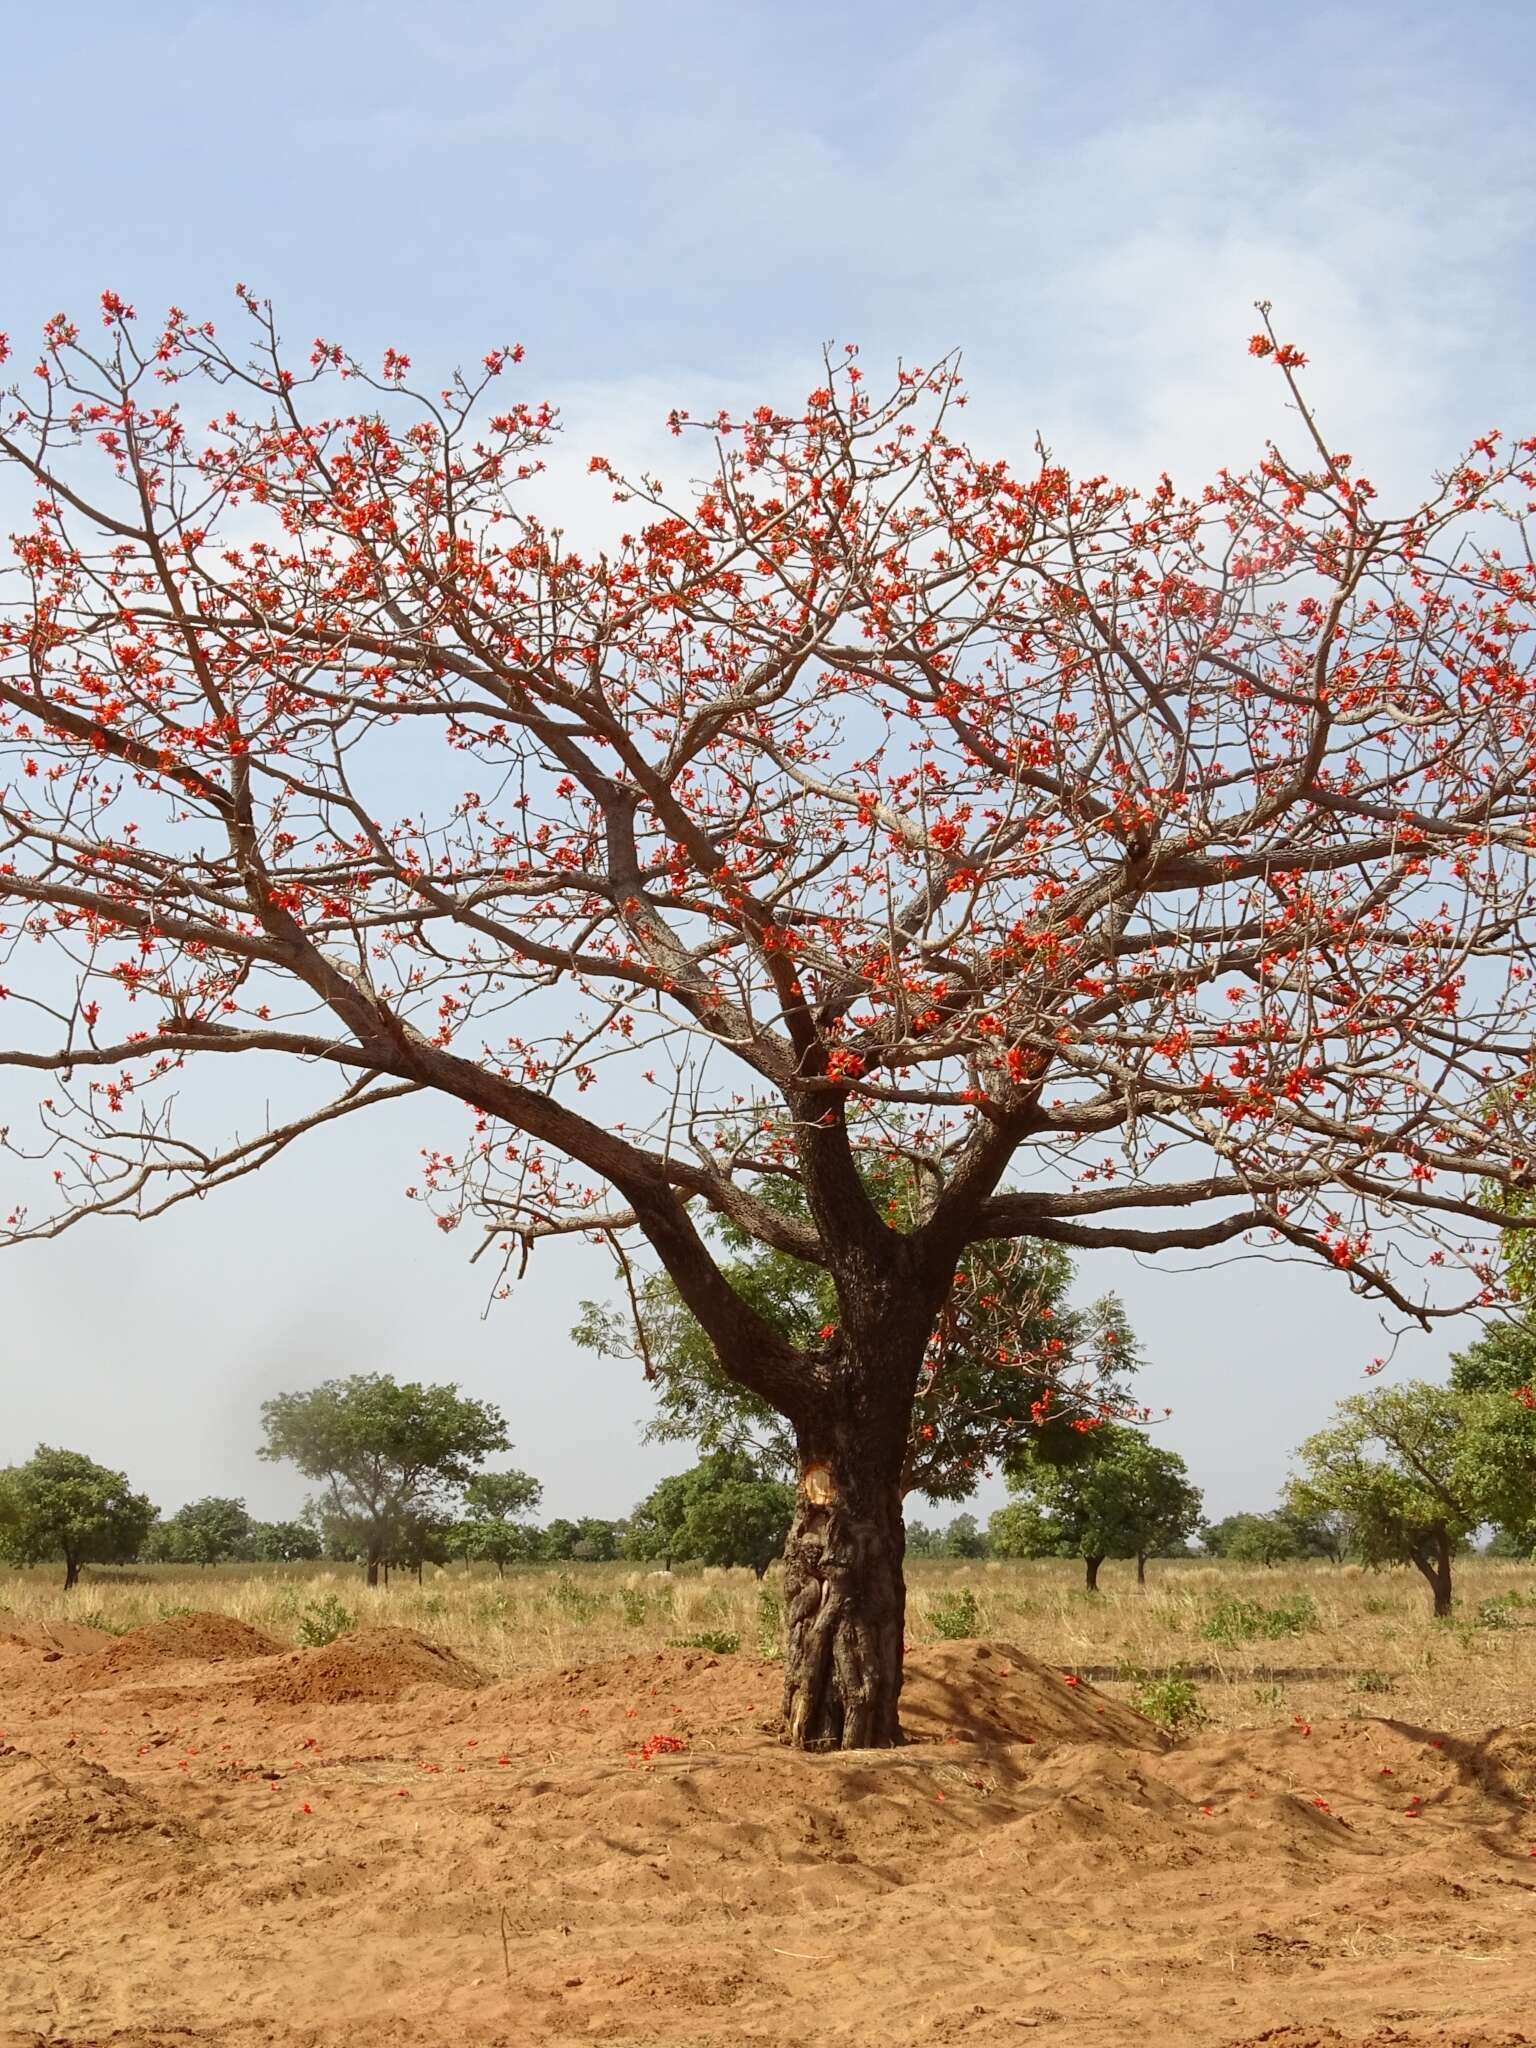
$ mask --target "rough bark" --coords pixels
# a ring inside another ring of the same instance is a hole
[[[901,1480],[909,1396],[899,1396],[900,1416],[883,1415],[874,1427],[855,1410],[800,1431],[802,1468],[794,1516],[784,1552],[786,1626],[784,1734],[794,1747],[815,1750],[885,1747],[898,1743],[905,1600]]]
[[[1136,1559],[1136,1582],[1139,1587],[1144,1587],[1146,1580],[1146,1553],[1138,1553]]]
[[[379,1582],[379,1559],[370,1556],[367,1560],[366,1571],[366,1582],[369,1587],[376,1587]]]
[[[1448,1536],[1442,1531],[1438,1535],[1431,1549],[1413,1554],[1413,1561],[1431,1588],[1434,1604],[1433,1611],[1437,1619],[1448,1618],[1452,1611],[1452,1575],[1451,1546]]]
[[[66,1574],[63,1590],[68,1591],[73,1589],[78,1582],[80,1575],[80,1561],[75,1557],[66,1553],[65,1561],[66,1565]]]
[[[1098,1573],[1104,1558],[1097,1556],[1085,1557],[1085,1590],[1091,1593],[1098,1592]]]

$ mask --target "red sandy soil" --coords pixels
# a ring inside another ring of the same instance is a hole
[[[298,1654],[219,1616],[186,1616],[111,1642],[81,1630],[0,1632],[0,2045],[15,2048],[491,2048],[603,2042],[614,2048],[878,2048],[1039,2040],[1085,2048],[1536,2048],[1536,1727],[1497,1730],[1476,1741],[1376,1718],[1169,1741],[1122,1704],[1002,1643],[937,1645],[910,1653],[903,1709],[910,1740],[900,1751],[803,1758],[775,1740],[778,1671],[748,1658],[669,1651],[493,1685],[452,1653],[404,1630],[372,1630]]]

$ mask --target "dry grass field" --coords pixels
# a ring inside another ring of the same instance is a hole
[[[1389,1714],[1463,1731],[1536,1718],[1536,1566],[1472,1558],[1458,1565],[1457,1616],[1435,1623],[1424,1583],[1410,1568],[1376,1572],[1321,1562],[1268,1570],[1197,1561],[1152,1561],[1145,1589],[1137,1589],[1131,1565],[1105,1565],[1098,1595],[1081,1590],[1081,1566],[1063,1561],[999,1564],[908,1561],[908,1637],[913,1646],[935,1641],[934,1608],[969,1590],[977,1604],[975,1635],[1013,1641],[1046,1664],[1068,1668],[1126,1700],[1149,1679],[1180,1673],[1194,1685],[1200,1710],[1216,1727],[1264,1726],[1301,1716]],[[624,1565],[517,1568],[502,1578],[485,1569],[428,1568],[421,1584],[405,1574],[370,1592],[356,1570],[303,1566],[91,1569],[66,1606],[54,1568],[0,1575],[0,1609],[30,1620],[63,1614],[118,1634],[193,1609],[230,1615],[297,1644],[304,1613],[334,1599],[362,1626],[397,1625],[442,1642],[497,1679],[664,1648],[685,1635],[729,1632],[749,1654],[775,1650],[774,1575],[761,1586],[749,1571],[686,1573],[670,1581]],[[1233,1602],[1281,1611],[1301,1598],[1314,1616],[1280,1637],[1207,1632]]]
[[[369,1593],[358,1574],[321,1568],[93,1571],[66,1604],[55,1571],[0,1576],[0,2048],[802,2048],[947,2048],[1034,2039],[1114,2048],[1515,2048],[1536,2038],[1536,1568],[1469,1560],[1455,1618],[1437,1625],[1412,1574],[1154,1562],[1145,1591],[1119,1566],[1090,1597],[1070,1565],[912,1565],[903,1749],[797,1757],[777,1741],[776,1591],[744,1574],[648,1577],[619,1566],[434,1574]]]

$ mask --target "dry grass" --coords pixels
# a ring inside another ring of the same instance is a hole
[[[1459,1565],[1457,1615],[1437,1624],[1418,1575],[1315,1564],[1269,1571],[1202,1562],[1153,1563],[1143,1592],[1128,1567],[1106,1567],[1098,1596],[1082,1592],[1079,1566],[1052,1562],[1000,1565],[909,1562],[909,1634],[913,1641],[931,1640],[934,1601],[969,1588],[980,1606],[980,1634],[1003,1639],[1128,1697],[1147,1679],[1180,1673],[1194,1681],[1202,1709],[1218,1726],[1247,1726],[1334,1714],[1374,1714],[1465,1732],[1536,1717],[1536,1567],[1478,1559]],[[56,1570],[0,1574],[0,1606],[29,1619],[64,1614],[119,1632],[178,1611],[216,1609],[295,1641],[306,1608],[334,1597],[362,1624],[386,1622],[418,1629],[497,1675],[597,1661],[702,1632],[735,1633],[746,1653],[773,1646],[774,1574],[760,1587],[749,1572],[691,1574],[660,1580],[626,1566],[579,1566],[494,1572],[429,1569],[422,1585],[404,1577],[370,1593],[357,1571],[317,1566],[92,1570],[66,1603]],[[1316,1617],[1303,1631],[1274,1640],[1212,1641],[1202,1632],[1220,1603],[1240,1599],[1268,1608],[1305,1594]],[[1498,1627],[1478,1621],[1485,1603],[1513,1594]]]

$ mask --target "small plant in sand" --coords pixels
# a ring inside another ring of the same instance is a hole
[[[1476,1610],[1476,1626],[1485,1629],[1504,1629],[1514,1625],[1516,1611],[1524,1604],[1518,1589],[1510,1589],[1480,1601]]]
[[[569,1619],[578,1624],[590,1623],[598,1613],[598,1602],[580,1589],[571,1573],[562,1570],[557,1576],[551,1597],[554,1603]]]
[[[1368,1694],[1386,1694],[1394,1691],[1395,1681],[1389,1674],[1373,1667],[1367,1667],[1356,1674],[1353,1681],[1353,1691]]]
[[[928,1618],[934,1633],[943,1640],[966,1640],[976,1637],[981,1631],[981,1618],[979,1604],[973,1589],[966,1589],[940,1594],[930,1605]]]
[[[1194,1683],[1183,1675],[1170,1674],[1145,1680],[1133,1694],[1133,1704],[1139,1713],[1175,1735],[1194,1729],[1208,1718]]]
[[[693,1650],[701,1650],[717,1655],[732,1655],[739,1651],[741,1638],[735,1631],[703,1631],[669,1639],[669,1646]]]
[[[644,1626],[647,1618],[647,1602],[645,1594],[636,1588],[626,1587],[620,1590],[620,1603],[625,1626],[636,1628]]]
[[[323,1647],[356,1627],[356,1616],[334,1595],[327,1595],[323,1599],[309,1604],[299,1617],[297,1632],[300,1645],[312,1648]]]

